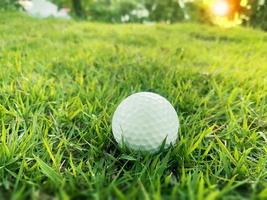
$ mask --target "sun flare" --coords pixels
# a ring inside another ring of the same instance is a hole
[[[233,15],[233,9],[231,4],[229,2],[231,1],[223,0],[204,0],[204,2],[206,2],[207,7],[208,7],[212,22],[220,27],[229,28],[236,26],[242,23],[242,21],[237,13]]]
[[[216,1],[212,6],[212,11],[214,15],[219,16],[226,16],[228,14],[229,10],[229,6],[227,2],[222,0],[218,0],[220,1]]]

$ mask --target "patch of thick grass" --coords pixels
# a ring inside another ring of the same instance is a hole
[[[1,13],[0,18],[0,182],[0,199],[81,199],[208,199],[267,199],[267,193],[267,122],[267,56],[266,33],[242,28],[236,28],[227,30],[195,24],[158,25],[111,25],[50,19],[46,20],[31,19],[23,15],[14,13]],[[120,150],[112,137],[111,126],[112,115],[119,102],[128,95],[139,91],[150,91],[158,93],[170,100],[178,112],[181,124],[178,143],[175,147],[153,155],[146,155]]]

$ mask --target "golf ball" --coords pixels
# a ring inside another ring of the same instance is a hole
[[[177,132],[179,127],[179,122],[177,114],[175,110],[168,100],[161,96],[157,94],[149,92],[141,92],[133,94],[122,101],[117,108],[114,113],[112,121],[112,131],[115,139],[120,145],[124,144],[130,148],[136,150],[155,152],[155,151],[159,150],[163,143],[165,144],[164,149],[165,148],[175,143],[178,136]]]

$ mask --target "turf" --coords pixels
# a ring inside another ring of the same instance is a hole
[[[188,23],[173,25],[156,24],[152,25],[116,25],[48,19],[46,20],[34,19],[18,13],[0,13],[0,199],[144,199],[191,199],[208,200],[267,199],[267,78],[267,34],[259,31],[239,27],[225,30],[220,28]],[[127,96],[137,91],[150,91],[158,93],[168,99],[178,112],[180,121],[179,140],[176,146],[152,155],[120,149],[114,140],[111,130],[111,120],[113,112],[120,101]]]

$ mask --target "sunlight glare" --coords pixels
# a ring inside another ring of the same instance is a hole
[[[218,0],[220,1],[217,1],[213,4],[212,9],[212,10],[214,14],[214,15],[219,16],[226,16],[228,14],[229,10],[229,6],[227,2],[222,0]]]

